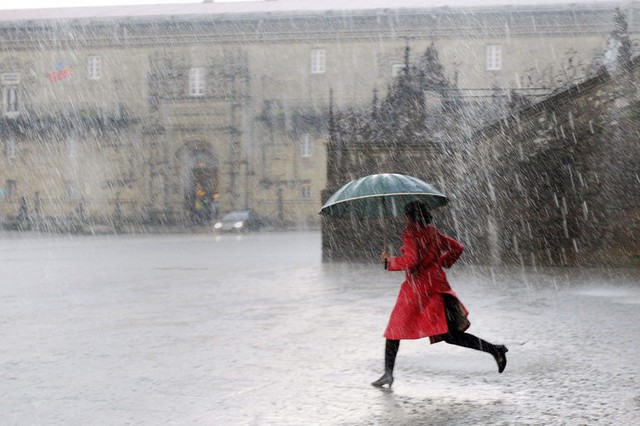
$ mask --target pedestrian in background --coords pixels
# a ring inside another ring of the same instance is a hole
[[[405,271],[406,277],[401,286],[397,300],[384,335],[386,339],[385,350],[385,370],[383,376],[371,384],[377,387],[392,386],[394,380],[393,371],[401,339],[418,339],[428,337],[432,343],[443,341],[448,343],[489,353],[493,356],[497,364],[499,373],[503,372],[507,364],[506,353],[508,349],[503,345],[494,345],[466,332],[470,325],[467,310],[449,284],[443,268],[450,268],[462,254],[464,247],[460,242],[443,234],[431,223],[432,217],[425,204],[415,201],[407,204],[404,210],[406,227],[402,235],[402,255],[398,257],[391,256],[386,252],[382,252],[381,259],[389,271]]]

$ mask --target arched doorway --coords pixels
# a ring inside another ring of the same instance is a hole
[[[185,146],[183,167],[184,197],[185,209],[191,222],[195,224],[204,224],[213,220],[217,215],[217,207],[219,196],[219,185],[218,168],[214,156],[204,143],[192,143]]]

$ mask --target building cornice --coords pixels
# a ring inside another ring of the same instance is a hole
[[[470,9],[428,8],[385,9],[344,11],[337,13],[330,11],[321,12],[253,13],[194,16],[190,15],[119,18],[90,18],[59,20],[28,20],[14,21],[0,19],[0,50],[10,51],[50,48],[107,47],[135,47],[213,43],[318,43],[339,40],[404,39],[444,39],[448,38],[467,39],[497,39],[539,36],[572,37],[590,35],[606,35],[611,31],[614,6],[607,3],[594,5],[572,4],[538,8],[521,6],[495,6]],[[633,4],[628,11],[630,24],[639,9]]]
[[[253,16],[270,16],[287,17],[318,14],[347,15],[362,12],[386,13],[390,11],[395,13],[420,9],[434,13],[464,11],[464,13],[473,13],[494,8],[526,10],[537,9],[566,9],[612,8],[620,4],[615,1],[588,0],[578,2],[570,0],[535,0],[534,4],[527,4],[522,0],[455,0],[455,4],[451,5],[451,0],[368,0],[364,3],[360,0],[269,0],[226,3],[213,0],[208,2],[184,4],[131,5],[86,7],[67,7],[32,9],[0,10],[0,22],[15,23],[24,21],[57,23],[65,21],[107,21],[118,20],[139,21],[143,20],[152,21],[183,19],[191,20],[198,19],[209,20],[219,18],[241,18]]]

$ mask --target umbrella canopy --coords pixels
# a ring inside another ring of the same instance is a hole
[[[446,196],[429,184],[417,178],[400,174],[385,173],[366,176],[348,183],[335,192],[326,202],[320,210],[320,214],[336,217],[347,217],[366,218],[396,216],[404,215],[404,206],[408,203],[414,201],[421,201],[431,210],[447,204],[448,200]]]

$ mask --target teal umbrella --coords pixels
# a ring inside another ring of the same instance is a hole
[[[404,207],[408,203],[414,201],[421,201],[431,210],[447,204],[448,200],[446,196],[429,184],[417,178],[400,174],[385,173],[366,176],[350,182],[343,186],[330,197],[321,208],[320,213],[327,216],[340,217],[369,218],[395,216],[402,216]]]
[[[404,215],[404,206],[408,203],[414,201],[421,201],[431,210],[447,204],[448,200],[446,196],[436,189],[432,185],[417,178],[400,174],[385,173],[366,176],[350,182],[343,186],[330,197],[321,208],[320,213],[326,216],[359,219],[378,218],[382,221],[389,216],[397,217]],[[387,228],[383,226],[384,251],[386,250],[388,241]]]

